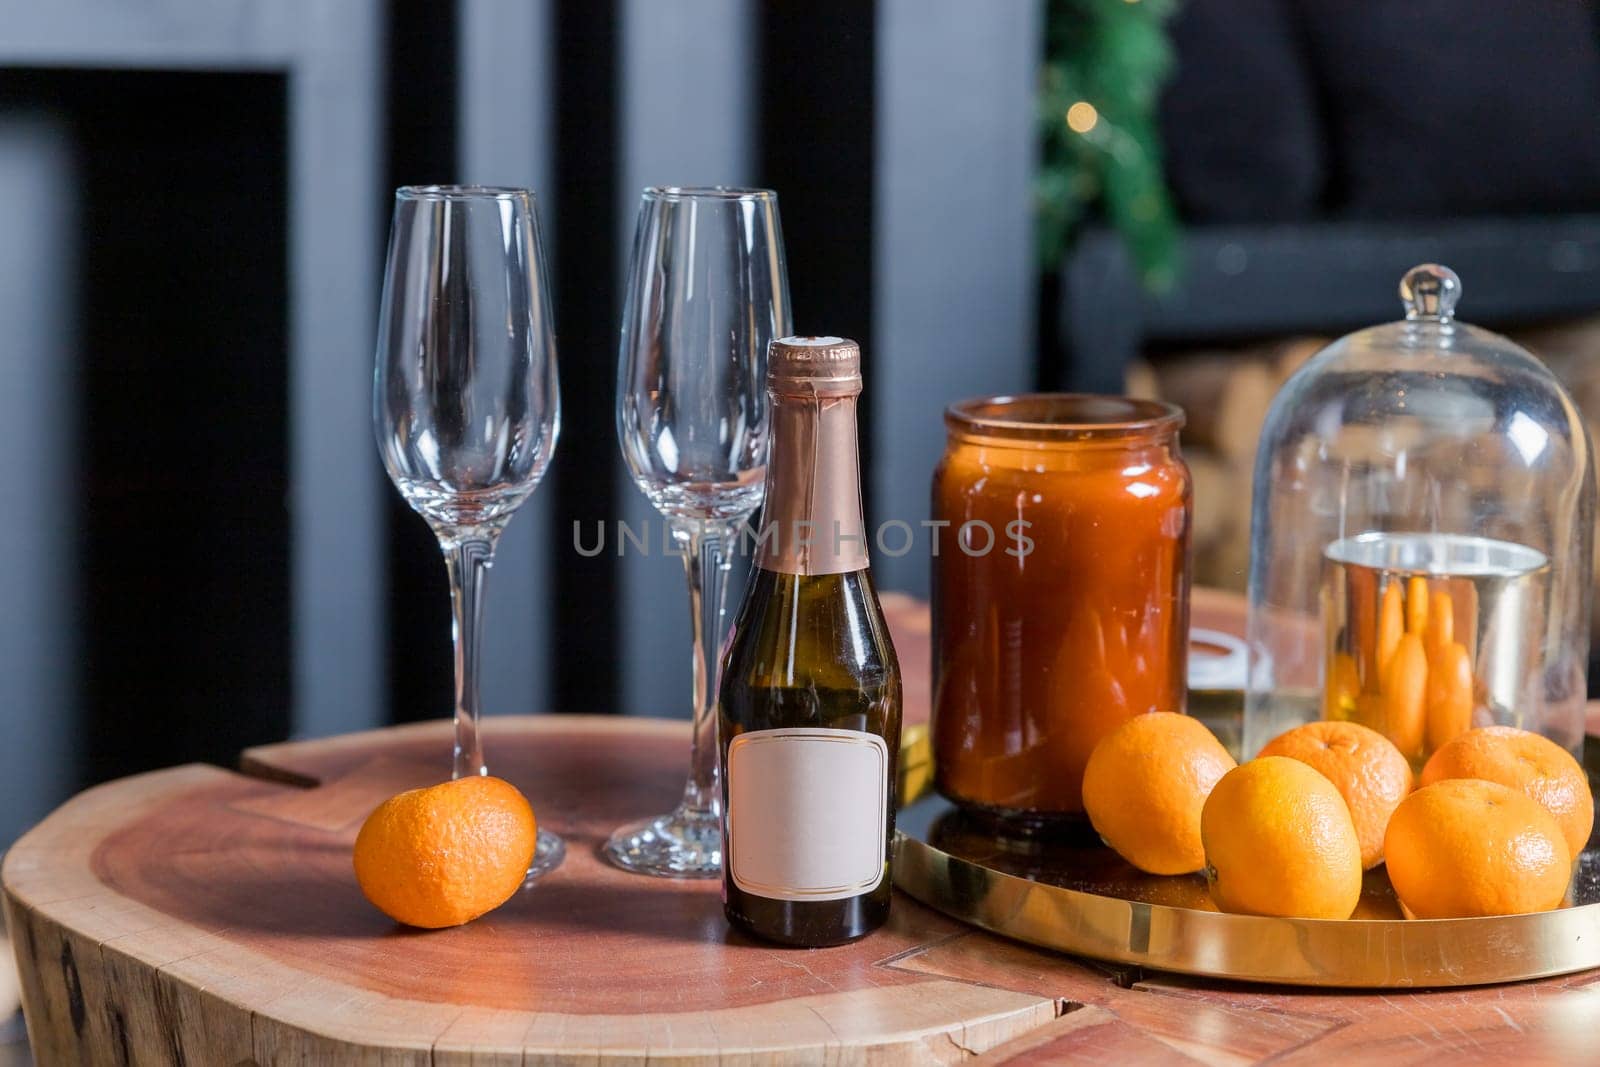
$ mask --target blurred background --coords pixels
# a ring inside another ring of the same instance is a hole
[[[1590,2],[1220,0],[857,0],[0,0],[0,589],[0,847],[84,784],[186,760],[232,764],[244,745],[449,714],[451,674],[445,571],[432,537],[383,478],[370,428],[368,401],[381,260],[393,186],[431,181],[533,186],[552,253],[565,422],[551,474],[510,528],[491,579],[484,693],[490,714],[543,710],[688,715],[688,628],[681,565],[659,551],[583,558],[573,548],[573,524],[656,521],[620,463],[613,412],[620,283],[639,191],[645,184],[759,184],[779,191],[797,330],[857,337],[866,347],[865,487],[873,520],[926,518],[928,477],[943,445],[942,406],[964,396],[1041,388],[1160,394],[1190,410],[1184,446],[1197,475],[1197,580],[1242,588],[1252,455],[1262,415],[1280,381],[1331,335],[1399,316],[1396,282],[1417,261],[1446,261],[1464,278],[1463,318],[1508,332],[1552,362],[1593,416],[1600,410],[1600,23]],[[927,593],[927,553],[874,560],[884,588]]]

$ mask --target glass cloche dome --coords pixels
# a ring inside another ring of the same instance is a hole
[[[1386,733],[1418,768],[1432,751],[1467,728],[1497,723],[1538,731],[1577,754],[1584,734],[1594,482],[1586,429],[1568,393],[1537,359],[1505,338],[1453,320],[1461,281],[1445,266],[1414,267],[1400,284],[1406,319],[1358,331],[1327,346],[1289,379],[1269,409],[1254,470],[1247,640],[1251,658],[1243,734],[1244,757],[1290,727],[1319,718],[1354,720]]]

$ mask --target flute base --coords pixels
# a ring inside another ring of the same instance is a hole
[[[537,883],[541,878],[561,865],[566,856],[566,844],[560,836],[543,829],[538,829],[536,837],[536,849],[523,883],[525,889]]]
[[[714,812],[694,811],[681,806],[672,812],[624,826],[613,833],[602,850],[604,857],[615,866],[633,873],[672,878],[718,878],[722,871],[722,832],[720,815]]]

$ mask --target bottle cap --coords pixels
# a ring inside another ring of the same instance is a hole
[[[855,341],[833,336],[810,337],[792,336],[772,341],[768,355],[768,383],[773,392],[839,396],[859,394],[862,384],[860,347]]]

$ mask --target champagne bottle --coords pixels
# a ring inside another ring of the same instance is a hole
[[[890,908],[889,864],[901,714],[900,670],[870,575],[859,485],[856,409],[861,383],[859,347],[850,340],[824,337],[783,339],[771,345],[767,378],[772,431],[763,520],[756,534],[756,564],[723,666],[719,711],[719,737],[724,770],[724,906],[731,925],[763,939],[811,948],[854,940],[883,924]]]

